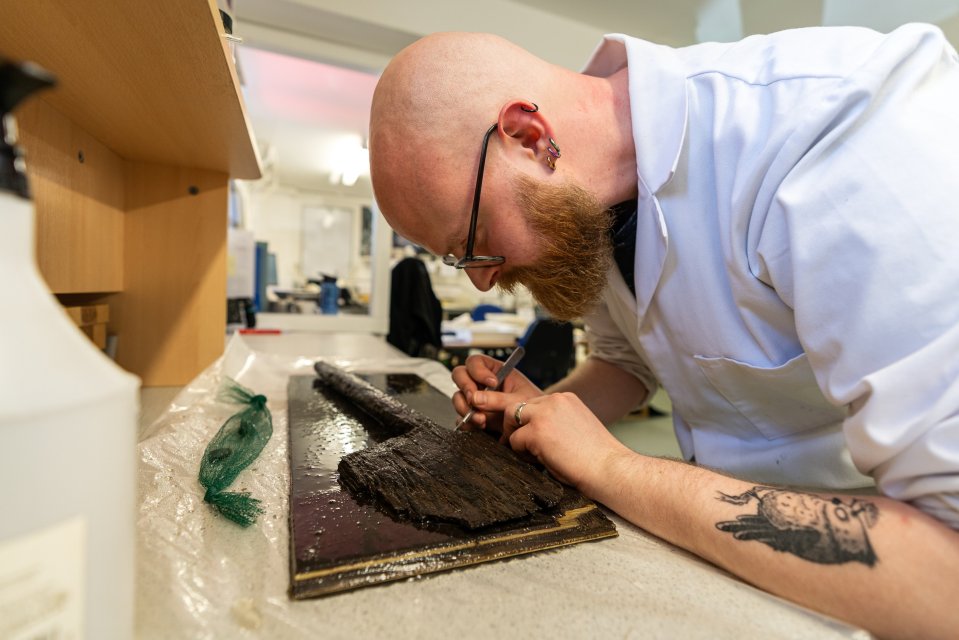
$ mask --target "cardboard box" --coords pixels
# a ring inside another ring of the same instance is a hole
[[[93,341],[96,346],[102,350],[106,348],[107,334],[107,324],[93,324],[80,327],[83,332]]]
[[[106,348],[107,338],[107,323],[109,319],[109,304],[99,304],[97,305],[89,305],[64,307],[69,317],[93,342],[96,346],[102,350]]]
[[[104,304],[98,305],[89,305],[64,307],[68,314],[77,326],[82,327],[99,324],[105,325],[109,320],[109,305]]]

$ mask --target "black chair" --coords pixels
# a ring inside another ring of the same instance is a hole
[[[530,326],[519,342],[526,350],[526,354],[516,368],[522,372],[535,384],[543,389],[564,378],[575,365],[575,351],[573,325],[568,322],[559,322],[548,319],[536,319]]]
[[[429,274],[424,263],[417,258],[409,257],[402,260],[393,268],[391,276],[390,325],[387,339],[389,343],[410,356],[436,359],[442,346],[441,330],[442,306],[433,291]]]

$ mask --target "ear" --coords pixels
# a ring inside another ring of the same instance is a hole
[[[498,121],[500,135],[518,141],[523,147],[531,150],[534,155],[539,155],[541,147],[545,149],[548,139],[552,135],[549,123],[541,113],[536,105],[529,100],[516,100],[508,101],[502,108],[498,117]]]

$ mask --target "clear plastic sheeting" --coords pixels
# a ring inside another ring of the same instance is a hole
[[[435,361],[407,358],[373,337],[343,338],[284,335],[265,342],[234,336],[223,356],[182,390],[167,409],[146,431],[139,445],[138,492],[137,638],[146,638],[417,638],[545,636],[555,637],[816,638],[870,637],[861,632],[791,605],[751,587],[614,517],[620,533],[618,538],[307,601],[294,601],[288,598],[289,570],[288,511],[289,474],[286,388],[289,375],[312,375],[313,362],[320,358],[352,371],[415,373],[449,396],[455,389],[447,370]],[[264,512],[250,528],[238,527],[206,506],[197,473],[206,444],[237,408],[216,399],[222,382],[228,376],[267,398],[275,433],[256,461],[238,476],[231,488],[258,496]]]
[[[198,480],[206,489],[204,499],[221,514],[240,525],[246,527],[251,525],[262,511],[259,506],[260,501],[246,492],[226,491],[238,475],[253,462],[268,442],[272,434],[272,423],[270,410],[266,405],[266,397],[254,393],[228,378],[218,396],[220,400],[246,405],[227,420],[207,446],[201,461]]]

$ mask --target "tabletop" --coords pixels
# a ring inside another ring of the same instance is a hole
[[[356,333],[234,337],[223,357],[175,395],[167,408],[145,429],[139,447],[137,638],[485,638],[489,637],[620,638],[869,638],[868,634],[779,599],[750,586],[710,564],[651,535],[608,512],[618,527],[618,537],[305,601],[292,601],[289,596],[288,512],[289,473],[285,388],[289,376],[309,373],[315,359],[325,359],[353,371],[398,371],[418,374],[448,396],[454,389],[448,372],[436,362],[405,357],[379,338]],[[226,375],[267,396],[275,432],[261,455],[233,484],[260,499],[266,511],[253,526],[245,530],[214,514],[203,501],[196,471],[205,445],[235,408],[218,404],[215,391]]]

